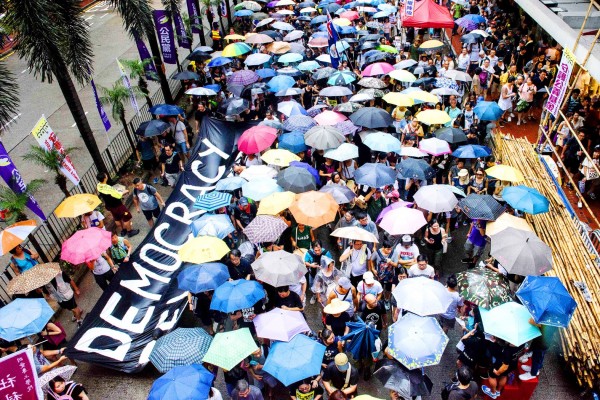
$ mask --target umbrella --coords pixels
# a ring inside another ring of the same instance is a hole
[[[335,128],[339,129],[344,136],[352,135],[354,134],[362,128],[356,126],[349,120],[345,120],[334,125]]]
[[[390,72],[389,71],[389,76],[393,79],[402,82],[412,83],[416,81],[417,77],[408,71],[400,69],[397,69]]]
[[[346,87],[342,86],[330,86],[323,89],[319,92],[319,96],[328,97],[335,97],[350,96],[353,94],[351,90]],[[313,79],[317,79],[314,75],[316,74],[313,74]],[[329,73],[328,76],[332,76]]]
[[[506,207],[503,206],[490,195],[481,195],[472,193],[459,201],[458,206],[469,218],[474,219],[490,221],[494,221],[504,212]]]
[[[275,19],[273,18],[268,18],[261,20],[256,26],[257,28],[265,26],[275,21]],[[262,34],[266,34],[264,30]],[[274,31],[270,31],[268,32],[272,32]],[[267,35],[270,36],[271,38],[271,35]]]
[[[402,280],[392,293],[397,302],[397,307],[422,316],[441,314],[445,313],[452,302],[452,298],[446,287],[439,282],[423,276]]]
[[[443,127],[437,130],[433,133],[437,138],[445,141],[451,144],[466,142],[467,140],[466,134],[461,129],[450,127]]]
[[[254,218],[243,230],[244,233],[252,243],[274,242],[280,237],[284,230],[288,227],[281,218],[269,215],[259,215]]]
[[[239,10],[234,13],[234,16],[239,17],[248,17],[253,15],[254,13],[253,11],[249,10]],[[224,39],[228,39],[227,38],[232,35],[229,35],[224,38]]]
[[[332,74],[336,72],[337,70],[333,68],[329,67],[319,69],[312,74],[312,78],[315,80],[319,80],[327,78]]]
[[[455,158],[482,158],[490,156],[492,152],[488,147],[480,145],[465,145],[457,148],[452,154]]]
[[[270,165],[275,165],[280,167],[284,167],[289,166],[289,163],[293,161],[300,161],[300,157],[296,155],[288,150],[284,149],[270,149],[264,153],[261,157],[262,161]]]
[[[363,143],[367,146],[373,151],[383,152],[385,153],[396,152],[400,151],[401,145],[400,141],[395,137],[388,133],[378,132],[374,132],[366,137]]]
[[[327,158],[338,161],[343,161],[359,157],[358,151],[358,147],[353,144],[345,142],[336,148],[328,150],[324,153],[324,157]]]
[[[264,31],[263,33],[279,40],[269,44],[268,44],[266,48],[268,52],[279,55],[284,54],[290,51],[291,47],[290,43],[281,41],[283,36],[277,32],[273,31]]]
[[[295,198],[295,194],[288,191],[282,192],[276,192],[262,199],[259,206],[257,213],[259,215],[277,215],[282,211],[286,209],[291,205]]]
[[[305,169],[298,167],[290,167],[279,172],[277,179],[277,183],[286,190],[295,193],[303,193],[312,190],[316,190],[316,183],[314,178],[310,172]]]
[[[432,317],[423,317],[410,313],[409,312],[388,328],[389,345],[388,349],[391,355],[410,370],[427,366],[435,365],[439,363],[449,339],[444,333],[437,320]]]
[[[265,165],[253,165],[243,170],[241,174],[240,172],[240,177],[248,181],[251,181],[265,179],[271,179],[276,177],[278,172],[272,167]]]
[[[275,93],[292,87],[296,84],[294,78],[284,75],[278,75],[271,79],[268,84],[268,87],[270,91]]]
[[[230,176],[232,177],[225,178],[218,181],[215,190],[222,191],[233,191],[239,189],[243,184],[247,182],[245,179],[239,176]]]
[[[485,170],[486,174],[492,177],[502,181],[516,182],[520,182],[525,179],[522,173],[517,169],[511,166],[502,164],[499,164]],[[530,189],[523,186],[521,187],[523,188]],[[538,193],[540,192],[534,191]]]
[[[278,308],[276,308],[266,313],[260,314],[255,317],[253,321],[258,337],[283,342],[288,342],[294,338],[298,334],[311,331],[302,313],[298,311],[291,311]]]
[[[402,178],[408,179],[425,180],[430,179],[435,176],[435,170],[425,161],[421,159],[413,159],[409,158],[403,160],[396,166],[397,170]]]
[[[436,95],[420,90],[422,91],[415,91],[408,93],[404,93],[409,95],[415,102],[415,104],[426,103],[430,103],[432,104],[439,103],[439,99]],[[431,122],[438,119],[441,120],[445,120],[450,117],[443,116],[445,115],[438,113],[433,113]],[[445,113],[440,110],[424,110],[427,111],[440,111],[441,113]],[[424,118],[425,117],[430,114],[425,114]]]
[[[445,141],[438,138],[433,137],[433,138],[424,139],[419,142],[419,149],[429,154],[434,156],[438,156],[452,153],[449,144]]]
[[[76,265],[86,262],[95,260],[107,249],[111,246],[111,232],[95,227],[82,230],[76,232],[62,244],[61,259]]]
[[[366,163],[355,171],[354,177],[357,184],[363,184],[373,188],[378,188],[395,183],[396,175],[393,169],[381,163]]]
[[[428,155],[429,154],[423,152],[416,147],[414,147],[402,146],[398,154],[401,156],[413,157],[418,158],[427,157]],[[399,167],[397,163],[397,168]]]
[[[304,93],[304,90],[299,88],[289,88],[283,90],[276,93],[275,96],[280,97],[294,96],[299,95]],[[307,115],[306,113],[302,113],[300,114]],[[280,70],[277,72],[279,73],[282,71]],[[284,111],[278,110],[282,113]]]
[[[198,196],[193,206],[196,210],[197,209],[208,211],[214,211],[227,206],[231,204],[232,195],[228,193],[215,191]]]
[[[246,183],[242,187],[242,191],[243,195],[255,201],[259,201],[263,198],[275,192],[282,192],[283,190],[276,182],[275,180],[267,178],[259,178]]]
[[[322,66],[315,61],[311,60],[310,61],[306,61],[299,64],[297,66],[298,69],[304,72],[310,72],[318,69]]]
[[[428,125],[440,124],[444,124],[451,121],[452,118],[448,115],[448,113],[442,110],[436,110],[431,109],[419,112],[416,116],[416,119],[421,122]]]
[[[413,234],[427,223],[422,211],[415,209],[403,207],[400,207],[387,213],[380,223],[380,227],[384,229],[392,235]]]
[[[295,29],[294,28],[291,24],[280,21],[276,21],[270,26],[274,29],[286,31],[292,31]]]
[[[284,130],[289,131],[298,131],[304,133],[313,127],[317,125],[317,123],[311,117],[303,115],[294,115],[284,121],[283,126]]]
[[[38,264],[11,279],[8,283],[7,288],[7,292],[12,295],[15,294],[26,294],[48,283],[62,272],[58,263],[45,263],[43,264]]]
[[[521,230],[509,227],[496,234],[492,237],[490,254],[510,273],[523,276],[532,275],[541,275],[552,269],[552,249],[534,234],[536,233]]]
[[[299,54],[293,53],[288,53],[279,57],[278,60],[279,63],[292,63],[299,62],[303,60],[303,56]]]
[[[264,282],[274,287],[288,286],[297,284],[307,271],[302,258],[299,256],[279,249],[278,251],[266,252],[261,255],[257,260],[252,263],[252,268],[258,281]],[[276,217],[268,216],[257,216],[256,218],[262,217],[276,219],[280,219]]]
[[[384,128],[388,127],[392,124],[393,120],[389,113],[382,109],[374,107],[366,107],[357,111],[350,115],[350,119],[355,125],[364,127],[372,129],[379,128]]]
[[[450,70],[445,73],[445,77],[448,78],[455,80],[456,81],[469,82],[473,81],[469,74],[465,72],[456,70]]]
[[[0,338],[10,342],[34,334],[41,332],[54,313],[53,309],[49,306],[45,299],[33,298],[31,299],[17,298],[0,309]]]
[[[347,85],[355,81],[356,81],[356,76],[354,73],[347,71],[339,71],[331,75],[327,82],[330,85]]]
[[[535,215],[535,214],[544,213],[549,211],[549,200],[545,197],[537,190],[523,185],[517,185],[519,186],[505,187],[501,194],[503,199],[514,209]]]
[[[164,375],[157,379],[153,384],[147,399],[150,400],[175,400],[198,399],[207,399],[210,393],[210,389],[215,376],[209,371],[201,365],[197,364],[181,366],[172,369]]]
[[[39,384],[43,390],[47,392],[49,388],[49,384],[51,380],[59,376],[68,382],[71,378],[77,369],[77,367],[73,365],[68,365],[55,368],[52,369],[39,376]]]
[[[418,191],[414,195],[414,200],[418,205],[420,207],[433,213],[448,212],[453,210],[458,203],[458,201],[456,197],[449,187],[445,185],[429,185],[420,187]]]
[[[279,148],[288,150],[293,153],[305,152],[308,148],[304,141],[304,134],[298,131],[282,134],[279,138]]]
[[[283,40],[287,42],[291,42],[302,38],[304,36],[304,32],[299,30],[294,30],[284,36]]]
[[[164,104],[153,105],[149,110],[150,113],[156,115],[174,116],[177,115],[185,115],[185,111],[181,108],[174,105]]]
[[[36,228],[36,222],[33,220],[27,220],[25,221],[18,222],[6,228],[0,232],[0,239],[2,255],[7,253],[16,247],[25,240],[30,233]]]
[[[230,370],[238,364],[244,359],[258,349],[248,328],[243,328],[232,331],[215,334],[215,336],[208,351],[204,357],[203,362],[218,366],[226,370]],[[260,284],[252,282],[259,286]]]
[[[274,377],[286,386],[312,376],[319,375],[321,368],[321,363],[327,347],[311,339],[304,335],[296,335],[288,342],[274,342],[270,350],[270,353],[263,367],[263,371],[268,373]]]
[[[380,79],[376,78],[368,77],[366,78],[362,78],[359,82],[358,80],[357,84],[363,87],[370,88],[382,89],[388,86],[387,84]]]
[[[352,190],[345,186],[333,185],[325,185],[318,191],[331,194],[335,201],[339,204],[343,204],[351,202],[356,196],[356,195]]]
[[[334,220],[338,209],[338,204],[329,193],[314,191],[311,191],[297,195],[296,200],[290,205],[289,209],[298,223],[310,226],[315,228],[328,223]]]
[[[191,71],[182,71],[177,73],[173,75],[172,79],[177,80],[197,80],[201,77],[196,73]]]
[[[445,46],[444,43],[438,40],[427,40],[420,45],[418,49],[419,53],[420,52],[439,51],[440,50]]]
[[[176,367],[185,366],[193,364],[200,364],[204,356],[208,350],[212,341],[212,337],[202,328],[178,328],[173,331],[159,338],[156,342],[148,358],[160,373],[165,373]]]
[[[460,37],[460,41],[464,44],[474,44],[483,41],[483,38],[477,35],[469,33],[470,34],[465,34]]]
[[[362,75],[364,77],[376,76],[380,75],[384,75],[394,70],[394,68],[391,64],[382,62],[377,62],[379,63],[370,64],[363,70]]]
[[[405,94],[393,92],[389,92],[383,96],[383,100],[391,104],[398,106],[410,107],[410,106],[414,105],[414,100]]]
[[[200,49],[196,49],[185,58],[189,60],[194,61],[205,62],[206,60],[211,59],[211,55],[206,52],[207,51],[203,51]],[[212,52],[213,50],[211,49],[207,52]]]
[[[458,283],[457,289],[462,297],[466,300],[482,308],[491,309],[512,300],[508,280],[502,275],[485,267],[477,267],[469,270],[458,272],[456,276]]]
[[[403,200],[399,200],[397,201],[392,203],[386,207],[382,210],[381,211],[377,217],[376,222],[378,225],[387,214],[388,213],[398,208],[407,207],[409,208],[413,206],[413,203],[404,201]]]
[[[239,42],[235,42],[237,43],[232,43],[226,46],[223,50],[221,54],[222,57],[235,57],[240,56],[244,54],[252,52],[252,48],[245,43]]]
[[[262,65],[270,61],[271,57],[270,55],[261,53],[257,53],[255,54],[251,54],[245,59],[244,63],[249,66],[255,66]],[[274,40],[265,35],[260,35],[269,38],[271,41]],[[255,35],[259,37],[259,34]],[[258,75],[260,76],[264,78],[264,76]]]
[[[358,103],[352,102],[345,102],[347,103],[342,103],[335,106],[333,110],[337,112],[353,113],[354,112],[364,107],[364,106]]]
[[[559,278],[555,277],[533,276],[527,276],[516,293],[517,296],[533,317],[536,323],[566,328],[571,320],[577,306],[576,302],[567,290]]]
[[[515,346],[519,346],[541,335],[541,332],[539,328],[529,323],[530,318],[532,317],[526,307],[515,302],[508,302],[489,310],[480,308],[480,312],[483,326],[485,332],[498,338],[502,339]]]
[[[412,67],[413,66],[417,64],[417,61],[416,61],[412,59],[405,59],[407,60],[403,60],[396,64],[394,66],[395,69],[399,70]]]
[[[254,126],[243,132],[238,141],[238,149],[247,154],[252,154],[260,152],[270,147],[277,137],[277,130],[274,128],[262,125]]]
[[[345,142],[345,138],[338,129],[331,126],[314,126],[304,133],[304,137],[306,145],[322,150],[334,148]],[[319,114],[319,116],[324,114],[328,111]]]
[[[227,281],[230,277],[227,267],[223,264],[215,262],[189,266],[177,275],[178,284],[178,288],[193,293],[199,293],[207,291],[214,290]]]
[[[219,67],[232,63],[232,59],[231,58],[223,57],[216,57],[211,60],[207,65],[207,66],[211,68],[215,67]]]
[[[376,351],[375,341],[378,339],[380,331],[376,329],[371,323],[366,323],[358,316],[356,322],[348,322],[346,326],[350,328],[350,332],[340,339],[346,341],[345,351],[350,352],[355,360],[367,359],[372,357],[372,353]]]
[[[244,69],[245,70],[240,70],[233,73],[228,77],[227,82],[228,85],[240,85],[245,86],[259,81],[261,77],[253,71]]]
[[[327,15],[320,15],[318,16],[313,18],[310,23],[312,25],[318,25],[322,23],[327,21]]]
[[[533,232],[533,230],[526,220],[524,218],[520,218],[507,213],[503,213],[499,218],[492,222],[491,222],[486,225],[486,235],[491,236],[509,227],[512,227],[516,229]]]
[[[253,306],[265,297],[265,293],[261,284],[255,281],[242,279],[225,282],[214,291],[213,297],[210,305],[210,309],[228,313]]]
[[[344,238],[350,240],[359,240],[364,242],[375,243],[379,243],[377,237],[373,234],[357,226],[350,226],[346,227],[338,228],[329,235],[335,237]]]
[[[138,128],[135,133],[140,136],[149,137],[157,136],[162,134],[166,131],[171,128],[170,124],[160,120],[152,120],[150,121],[146,121],[140,124]],[[74,196],[89,195],[87,194],[80,194]],[[203,88],[195,88],[197,89],[208,90]],[[70,199],[72,196],[68,197],[65,201]],[[187,94],[193,94],[191,93],[186,93]]]
[[[313,118],[321,126],[331,126],[348,119],[346,116],[338,112],[327,110],[320,113]]]
[[[274,39],[267,35],[260,33],[256,33],[258,34],[253,35],[246,39],[246,44],[264,44],[274,42]],[[248,64],[248,59],[252,57],[257,60],[260,58],[258,56],[264,56],[262,57],[264,60],[267,55],[266,62],[271,59],[270,55],[258,53],[256,53],[248,56],[246,60],[246,65],[259,65],[264,63],[264,62],[256,64]]]
[[[239,115],[250,107],[250,103],[246,99],[238,98],[233,97],[224,101],[224,102],[220,104],[219,109],[221,112],[228,116],[235,115]]]
[[[218,238],[210,236],[199,236],[189,240],[179,249],[178,254],[182,262],[189,262],[199,264],[219,260],[231,250],[229,248],[224,241]]]
[[[382,363],[376,364],[376,368],[374,375],[381,383],[385,388],[397,392],[402,398],[411,398],[414,396],[430,396],[433,387],[433,383],[427,375],[420,370],[409,371],[395,360],[384,359]]]
[[[478,118],[483,121],[496,121],[501,117],[504,112],[498,105],[497,102],[485,101],[481,101],[474,107],[473,111]]]
[[[294,115],[307,115],[307,111],[296,101],[282,101],[284,102],[279,102],[276,109],[287,117]]]

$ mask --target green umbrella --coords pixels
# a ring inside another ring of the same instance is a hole
[[[230,370],[238,364],[245,358],[258,349],[248,328],[243,328],[238,330],[215,334],[213,339],[211,345],[202,361],[222,368],[226,370]]]
[[[526,307],[515,302],[509,302],[488,310],[480,308],[481,317],[483,325],[484,331],[489,334],[501,339],[515,346],[519,346],[541,335],[540,329],[529,322],[532,317]]]
[[[505,277],[485,267],[478,267],[471,270],[460,272],[456,274],[460,294],[464,299],[484,308],[489,309],[511,301],[509,283]]]

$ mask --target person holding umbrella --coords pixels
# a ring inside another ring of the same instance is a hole
[[[322,400],[324,391],[318,384],[316,385],[314,384],[315,380],[312,380],[307,378],[290,386],[290,396],[292,400]]]
[[[30,251],[19,244],[14,248],[8,251],[11,255],[10,260],[10,265],[14,273],[18,275],[32,268],[39,263],[39,255],[35,252]]]
[[[486,221],[472,220],[471,224],[464,247],[465,253],[465,257],[460,261],[465,264],[469,264],[470,267],[474,267],[481,256],[482,255],[486,245],[486,235],[485,233]]]
[[[86,263],[89,269],[93,271],[94,278],[99,287],[104,291],[108,287],[114,276],[117,269],[114,264],[110,257],[104,252],[95,260],[87,261]]]
[[[348,274],[350,275],[350,281],[354,287],[359,283],[363,275],[368,269],[368,261],[371,257],[372,253],[368,246],[360,240],[354,240],[351,246],[345,249],[343,253],[338,261],[347,263]],[[364,216],[363,220],[366,220],[367,216],[366,214],[362,214],[359,216]],[[359,228],[361,225],[361,219],[359,219]]]
[[[132,215],[122,201],[122,196],[129,194],[128,189],[121,193],[111,186],[107,184],[108,180],[108,175],[104,172],[99,172],[97,175],[97,188],[98,196],[104,201],[106,209],[111,212],[117,228],[122,229],[121,236],[125,236],[126,233],[130,238],[138,234],[140,230],[132,228]]]
[[[57,301],[59,305],[62,309],[69,310],[73,313],[73,317],[79,327],[82,323],[83,310],[76,304],[75,295],[81,294],[73,279],[63,271],[61,271],[47,284],[43,287],[43,291],[50,297]]]
[[[344,341],[340,340],[339,336],[335,335],[332,330],[326,328],[319,332],[319,337],[318,341],[326,347],[322,362],[322,369],[326,368],[331,362],[333,362],[336,355],[343,352]]]
[[[321,259],[321,263],[320,268],[313,281],[313,285],[311,288],[316,297],[316,301],[323,307],[325,307],[327,303],[327,291],[330,285],[335,285],[342,274],[334,265],[334,260],[324,255]]]

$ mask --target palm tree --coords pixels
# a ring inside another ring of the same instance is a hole
[[[152,101],[149,95],[148,84],[146,77],[150,75],[154,79],[158,79],[158,75],[152,71],[145,71],[146,66],[152,63],[154,61],[151,59],[146,59],[144,60],[120,60],[123,65],[129,70],[129,75],[131,79],[137,79],[139,91],[143,94],[149,107],[152,107],[153,105]]]
[[[125,115],[125,103],[130,97],[130,90],[124,86],[121,80],[117,80],[113,85],[112,88],[97,86],[102,94],[99,99],[102,104],[112,106],[112,117],[123,125],[128,137],[131,137]],[[135,95],[140,94],[140,90],[135,85],[132,89]]]
[[[14,117],[14,115],[18,110],[19,105],[18,90],[18,85],[14,76],[6,67],[4,63],[0,61],[0,134]]]
[[[15,50],[20,57],[26,59],[29,67],[34,76],[51,83],[56,79],[74,119],[79,131],[96,167],[101,171],[108,171],[103,160],[84,111],[71,75],[82,85],[89,82],[93,70],[92,61],[92,47],[89,37],[88,26],[82,16],[78,0],[21,0],[6,2],[6,11],[3,22],[14,34]]]
[[[209,24],[209,28],[212,30],[214,19],[214,15],[212,14],[211,7],[216,5],[218,9],[220,4],[220,0],[200,0],[201,5],[201,9],[200,14],[206,13]],[[220,20],[219,22],[219,27],[220,25]]]
[[[30,197],[38,191],[46,182],[44,179],[35,179],[25,186],[25,190],[21,193],[16,193],[7,186],[0,186],[0,209],[7,210],[5,220],[8,225],[28,219],[24,212]]]
[[[49,151],[37,145],[32,145],[28,153],[23,156],[23,159],[43,167],[54,172],[55,174],[55,182],[66,197],[71,196],[67,188],[67,178],[61,171],[62,163],[65,157],[71,155],[78,148],[74,147],[71,147],[64,149],[64,155],[54,148]]]

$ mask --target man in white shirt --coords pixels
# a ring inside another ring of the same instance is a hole
[[[410,278],[422,276],[428,277],[431,279],[433,279],[435,275],[435,271],[433,267],[428,264],[428,259],[426,255],[419,255],[417,258],[417,263],[408,269],[408,277]]]
[[[381,298],[383,293],[383,288],[380,282],[375,280],[373,272],[368,271],[363,274],[363,279],[356,287],[360,300],[364,301],[366,295],[370,294],[374,295],[378,302]]]
[[[403,235],[401,241],[401,242],[395,249],[391,258],[393,260],[398,260],[399,266],[403,266],[408,268],[417,263],[417,258],[420,254],[418,247],[414,244],[411,235]]]
[[[354,240],[351,246],[346,249],[340,257],[340,262],[345,262],[348,264],[347,268],[352,286],[356,287],[361,280],[362,276],[367,270],[368,261],[371,257],[371,253],[366,244],[359,240]]]

